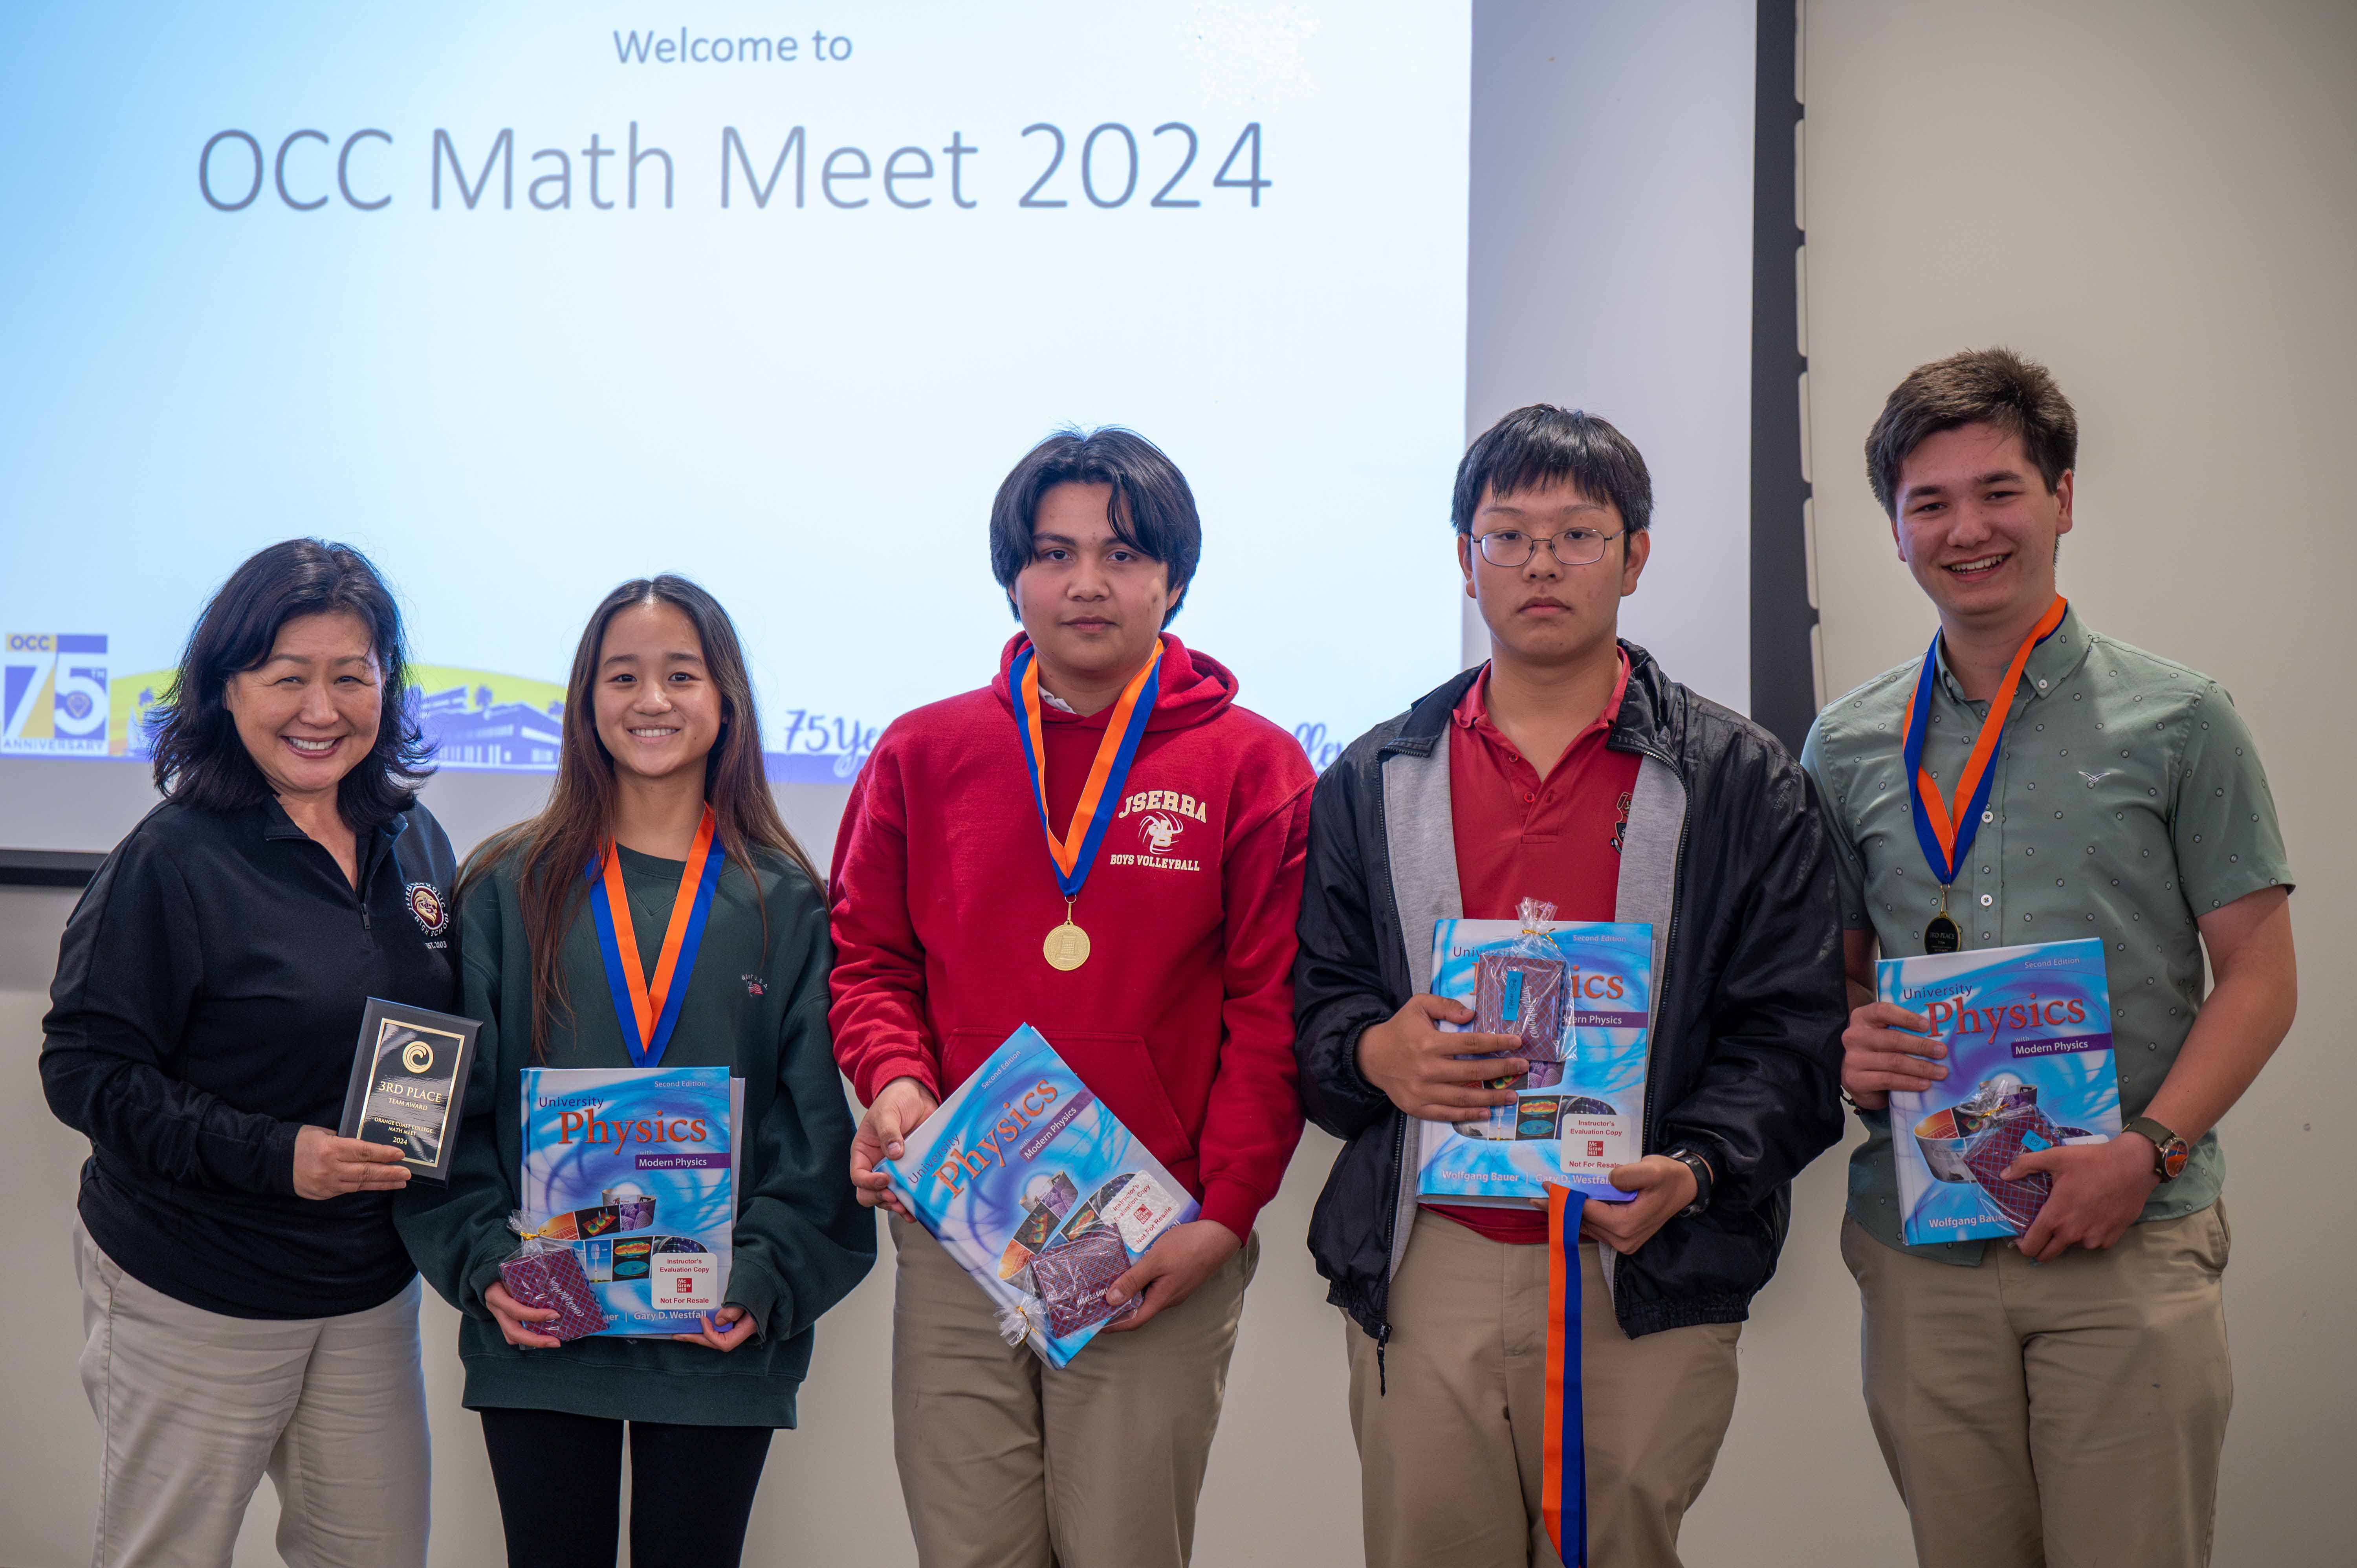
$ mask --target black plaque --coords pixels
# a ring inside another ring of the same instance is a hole
[[[339,1131],[341,1135],[393,1146],[418,1178],[447,1183],[479,1025],[479,1021],[371,997],[367,1003]]]

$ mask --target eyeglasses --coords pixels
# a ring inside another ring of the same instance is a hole
[[[1492,565],[1507,568],[1521,568],[1532,561],[1539,545],[1544,543],[1558,563],[1566,567],[1595,564],[1604,557],[1606,544],[1626,532],[1607,533],[1592,529],[1576,527],[1566,529],[1549,538],[1537,538],[1514,530],[1501,530],[1480,536],[1476,543],[1483,559]]]

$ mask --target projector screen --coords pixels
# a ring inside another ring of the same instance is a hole
[[[1014,620],[986,562],[988,502],[1018,456],[1059,426],[1130,425],[1165,447],[1192,481],[1205,524],[1201,568],[1174,631],[1238,672],[1243,702],[1298,736],[1314,765],[1486,650],[1458,586],[1448,520],[1450,480],[1467,438],[1514,405],[1542,399],[1600,412],[1635,438],[1655,474],[1655,554],[1622,628],[1705,694],[1743,709],[1762,678],[1746,650],[1752,603],[1753,5],[1728,0],[1637,8],[1598,0],[1175,0],[1119,5],[841,0],[823,14],[801,8],[350,5],[91,3],[25,12],[0,70],[0,203],[11,232],[0,274],[0,852],[105,852],[151,803],[143,725],[207,596],[254,548],[303,533],[366,549],[405,606],[422,725],[439,749],[429,800],[462,844],[537,806],[560,734],[562,682],[586,614],[616,582],[669,570],[703,581],[732,612],[751,655],[771,774],[796,829],[820,845],[868,747],[899,713],[988,680]]]
[[[11,760],[7,844],[102,851],[129,821],[88,821],[83,762],[138,763],[144,721],[207,594],[253,549],[299,533],[366,549],[404,602],[425,725],[446,771],[551,766],[565,671],[586,614],[618,580],[669,570],[699,579],[730,608],[750,651],[775,780],[844,784],[896,714],[989,679],[1014,619],[986,560],[988,502],[1020,455],[1059,425],[1127,424],[1165,447],[1193,484],[1206,530],[1201,569],[1173,631],[1237,671],[1243,702],[1298,736],[1318,759],[1457,665],[1456,606],[1400,559],[1443,530],[1463,419],[1469,20],[1465,4],[1325,0],[1281,5],[902,5],[681,9],[651,31],[647,8],[82,5],[18,20],[6,80],[5,382],[0,381],[0,756]]]

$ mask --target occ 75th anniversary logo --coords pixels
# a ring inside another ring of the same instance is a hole
[[[8,633],[0,648],[0,753],[103,757],[108,750],[109,694],[106,661],[107,639],[102,634]]]

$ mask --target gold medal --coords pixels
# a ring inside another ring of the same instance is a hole
[[[1050,931],[1043,942],[1043,952],[1047,961],[1060,972],[1073,972],[1087,962],[1091,950],[1091,940],[1086,931],[1071,921],[1068,916],[1067,920]]]
[[[1042,740],[1041,690],[1035,650],[1025,647],[1008,669],[1009,693],[1057,881],[1067,906],[1064,921],[1045,936],[1042,950],[1046,961],[1058,972],[1070,972],[1084,965],[1091,954],[1091,938],[1072,919],[1073,900],[1086,880],[1155,704],[1163,646],[1158,639],[1154,653],[1131,679],[1113,708],[1065,834],[1058,836],[1049,818],[1047,768]]]
[[[1049,933],[1043,943],[1043,955],[1050,966],[1060,972],[1069,972],[1082,967],[1090,956],[1092,945],[1088,934],[1071,918],[1073,900],[1068,897],[1066,919]]]

